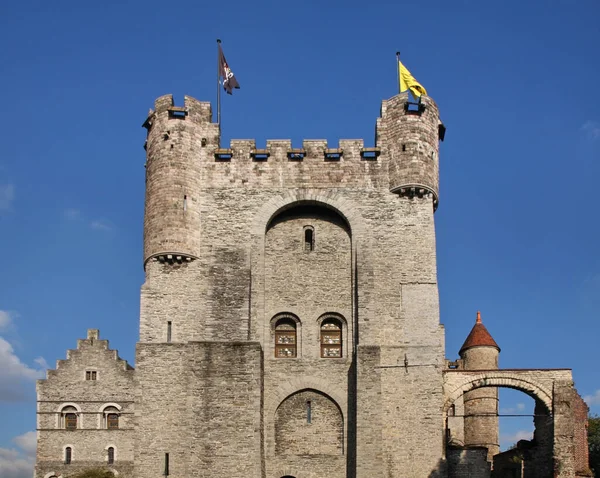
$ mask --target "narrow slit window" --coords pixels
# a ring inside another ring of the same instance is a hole
[[[306,402],[306,410],[307,416],[306,414],[308,424],[311,424],[312,420],[312,403],[310,400]]]
[[[172,323],[173,322],[169,321],[167,323],[167,342],[170,343],[171,343],[172,339]]]
[[[402,151],[405,152],[406,150],[406,145],[404,144],[402,144]]]
[[[163,475],[165,476],[169,476],[169,453],[165,453],[164,464],[164,471]]]
[[[65,464],[71,464],[72,458],[72,448],[70,447],[66,447],[65,450]]]
[[[305,226],[304,231],[304,251],[306,252],[310,252],[314,250],[315,242],[315,237],[314,228],[311,226]]]
[[[187,195],[184,195],[183,204],[183,208],[184,212],[187,211]]]
[[[108,450],[108,460],[107,460],[109,465],[114,464],[115,458],[115,451],[113,447],[109,447]]]

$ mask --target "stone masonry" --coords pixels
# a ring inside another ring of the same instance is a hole
[[[134,370],[93,330],[38,385],[38,452],[35,478],[67,477],[84,468],[101,467],[127,478],[169,477],[174,478],[333,478],[490,476],[491,455],[497,452],[497,417],[481,417],[462,395],[497,409],[497,386],[512,386],[538,398],[554,418],[549,453],[539,455],[543,466],[560,464],[559,477],[573,476],[575,446],[582,446],[581,434],[574,433],[569,405],[575,396],[569,372],[558,372],[561,402],[555,401],[556,391],[534,370],[511,381],[501,370],[466,370],[472,367],[449,368],[444,351],[444,330],[439,317],[434,213],[439,201],[439,142],[444,130],[436,104],[429,96],[414,104],[405,92],[383,102],[373,145],[358,139],[342,140],[335,147],[322,140],[306,140],[296,149],[289,140],[268,140],[262,149],[252,140],[235,140],[221,146],[219,125],[212,122],[211,105],[186,96],[183,106],[175,106],[171,94],[158,98],[143,125],[147,129],[145,176],[144,259],[145,281],[141,289],[140,333]],[[460,430],[460,443],[450,443],[447,428]],[[457,364],[479,357],[481,351],[471,350]],[[462,450],[465,436],[478,446]],[[449,410],[456,401],[459,412],[450,420]],[[470,422],[454,423],[468,413]]]

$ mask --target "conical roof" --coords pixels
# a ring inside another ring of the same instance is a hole
[[[500,348],[497,344],[481,321],[481,315],[478,310],[477,315],[476,322],[464,343],[463,344],[459,352],[461,356],[464,351],[472,347],[479,347],[483,346],[494,347],[500,352]]]

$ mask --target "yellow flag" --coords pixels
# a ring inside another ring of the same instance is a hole
[[[410,90],[414,97],[419,97],[422,95],[427,95],[426,89],[416,80],[405,66],[398,60],[399,75],[400,81],[400,92]]]

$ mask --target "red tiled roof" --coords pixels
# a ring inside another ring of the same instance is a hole
[[[462,352],[469,348],[477,346],[488,346],[497,348],[500,352],[500,348],[482,323],[481,318],[480,312],[478,310],[477,315],[476,323],[473,327],[467,338],[459,351],[459,355],[462,355]]]

